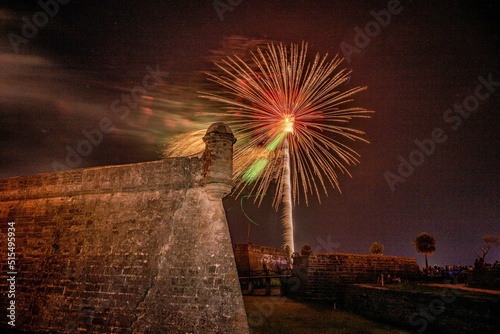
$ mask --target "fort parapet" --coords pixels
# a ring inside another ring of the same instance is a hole
[[[183,157],[143,163],[82,169],[0,180],[0,263],[1,267],[0,282],[0,327],[12,328],[4,312],[15,301],[15,329],[24,331],[70,333],[249,333],[228,227],[221,199],[231,190],[233,135],[228,126],[218,122],[209,128],[205,137],[206,149],[202,157]],[[8,222],[15,226],[15,268],[8,268]],[[8,272],[15,271],[15,297],[9,298]]]

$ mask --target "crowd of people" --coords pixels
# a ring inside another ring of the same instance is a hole
[[[464,275],[468,271],[477,269],[480,270],[500,270],[500,263],[497,259],[493,264],[489,263],[485,263],[483,259],[475,259],[474,265],[464,266],[450,265],[446,265],[442,267],[435,265],[431,267],[427,268],[421,268],[421,271],[424,276],[433,277],[441,277],[460,276]]]
[[[474,267],[470,266],[445,265],[444,267],[439,267],[441,266],[434,265],[434,266],[426,268],[421,268],[422,274],[425,276],[432,277],[436,277],[455,276],[460,275],[465,271],[474,269],[472,268]]]
[[[483,258],[479,258],[477,259],[476,259],[474,264],[474,268],[479,269],[491,269],[500,270],[500,263],[498,260],[493,263],[494,264],[486,263],[485,262]]]
[[[498,260],[493,263],[486,263],[480,259],[476,259],[474,265],[465,266],[463,265],[446,265],[442,267],[437,265],[431,266],[427,268],[420,266],[420,270],[422,277],[426,277],[431,280],[434,279],[438,280],[442,279],[446,280],[450,280],[456,283],[464,283],[467,279],[467,275],[476,270],[500,271],[500,263]],[[377,283],[381,284],[402,283],[401,279],[395,275],[387,274],[382,274],[377,277]]]

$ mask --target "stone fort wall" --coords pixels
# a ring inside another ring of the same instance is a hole
[[[379,255],[346,254],[342,253],[310,253],[312,254],[294,257],[293,265],[292,278],[290,282],[289,290],[292,296],[303,299],[325,301],[337,301],[342,304],[344,300],[346,286],[350,284],[377,282],[377,278],[382,274],[386,277],[389,273],[393,278],[395,275],[400,278],[409,280],[417,278],[420,274],[420,270],[415,258]]]
[[[248,333],[248,327],[222,200],[231,188],[233,135],[227,126],[215,123],[204,138],[207,148],[201,158],[176,158],[144,163],[83,169],[0,180],[0,327],[12,329],[12,305],[14,301],[15,329],[24,331],[70,333]],[[8,232],[9,222],[15,222],[15,267],[8,266]]]

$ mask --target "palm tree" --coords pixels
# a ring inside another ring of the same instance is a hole
[[[377,242],[375,242],[371,245],[370,250],[371,254],[377,255],[381,255],[383,251],[384,247],[383,245]]]
[[[418,253],[423,253],[425,256],[425,265],[426,269],[428,268],[428,264],[427,255],[431,255],[436,251],[435,246],[436,242],[434,238],[430,235],[429,234],[424,232],[418,235],[415,240],[414,243],[415,248]]]

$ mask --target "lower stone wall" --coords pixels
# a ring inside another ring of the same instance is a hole
[[[310,300],[334,300],[342,303],[346,284],[359,283],[376,282],[378,277],[382,274],[386,277],[389,273],[392,277],[398,277],[404,280],[410,280],[414,279],[420,275],[420,270],[415,258],[377,255],[369,255],[334,253],[310,253],[312,254],[302,256],[294,257],[293,262],[293,270],[292,274],[296,281],[300,282],[291,291],[292,296]]]
[[[436,289],[435,293],[396,291],[379,286],[375,287],[363,285],[347,285],[345,293],[345,309],[369,318],[386,322],[421,333],[482,333],[500,333],[500,299],[495,295],[481,294],[480,296],[467,293],[462,290],[447,288]]]

